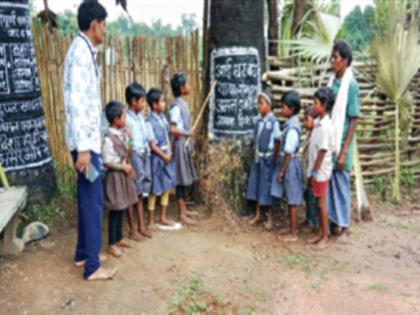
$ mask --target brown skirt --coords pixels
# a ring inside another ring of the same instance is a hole
[[[106,210],[125,210],[132,205],[136,204],[138,201],[138,197],[136,191],[135,181],[130,177],[121,171],[108,171],[105,176],[104,195],[104,206]]]

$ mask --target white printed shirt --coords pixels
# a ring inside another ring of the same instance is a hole
[[[322,162],[319,170],[317,175],[315,179],[320,182],[329,181],[332,173],[333,167],[332,153],[333,143],[332,139],[333,133],[333,128],[330,116],[327,114],[321,119],[317,118],[314,123],[314,128],[311,134],[309,142],[308,153],[308,168],[307,170],[308,178],[313,170],[318,154],[320,150],[326,150],[326,153]]]
[[[81,32],[73,41],[67,53],[64,66],[64,101],[66,118],[65,127],[65,135],[68,148],[71,151],[77,150],[78,152],[91,151],[100,154],[101,150],[101,115],[100,72],[96,60],[97,51],[87,37]]]
[[[102,151],[102,155],[103,163],[106,164],[112,164],[121,163],[121,156],[119,156],[114,147],[114,145],[112,141],[109,137],[105,136],[103,142]],[[128,145],[128,136],[125,130],[126,129],[118,129],[111,127],[109,127],[108,132],[112,134],[117,136],[120,139],[127,145]]]

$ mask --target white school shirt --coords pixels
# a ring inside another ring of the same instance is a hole
[[[317,118],[314,123],[314,128],[311,134],[308,151],[308,166],[307,173],[309,177],[312,171],[316,161],[318,154],[320,150],[326,150],[326,153],[322,162],[319,170],[317,175],[315,179],[320,182],[328,181],[331,176],[333,168],[332,152],[333,146],[333,129],[332,122],[330,117],[327,113],[322,119]]]

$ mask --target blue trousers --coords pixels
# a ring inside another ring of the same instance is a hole
[[[102,180],[100,176],[92,183],[87,179],[83,173],[77,172],[77,193],[78,219],[77,242],[75,256],[75,261],[85,261],[84,277],[87,278],[98,269],[100,265],[99,256],[102,244],[102,235],[103,197],[103,191]],[[100,172],[101,166],[100,155],[91,151],[92,163]],[[77,157],[77,151],[72,151],[71,153],[74,163],[76,163]]]

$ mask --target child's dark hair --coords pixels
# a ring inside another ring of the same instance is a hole
[[[173,94],[175,97],[179,97],[182,96],[182,88],[186,85],[188,77],[186,73],[180,72],[174,74],[171,80],[171,86]]]
[[[291,109],[292,109],[293,113],[293,115],[297,115],[300,111],[301,107],[301,103],[299,94],[294,90],[287,92],[282,96],[281,102]]]
[[[107,17],[107,12],[104,6],[100,4],[97,0],[84,0],[78,8],[77,16],[78,26],[81,31],[85,31],[89,29],[92,22],[96,20],[100,22],[104,21]]]
[[[117,101],[111,101],[106,105],[105,110],[105,115],[109,124],[112,124],[116,118],[120,118],[123,114],[124,107],[123,104]]]
[[[342,59],[346,59],[348,62],[348,66],[350,66],[352,62],[352,51],[350,46],[346,41],[342,40],[337,40],[334,45],[333,48],[333,52],[337,52]]]
[[[314,118],[314,119],[318,117],[318,115],[314,109],[313,106],[309,106],[307,107],[306,108],[304,114],[305,117],[310,117]]]
[[[147,96],[147,102],[152,110],[153,110],[153,105],[159,102],[162,95],[162,93],[160,89],[154,88],[152,88],[148,91]]]
[[[126,87],[125,92],[126,103],[130,106],[131,106],[131,102],[133,98],[136,100],[146,96],[146,92],[143,86],[140,84],[136,82],[134,82],[132,83]]]
[[[328,87],[321,87],[315,92],[314,97],[319,100],[322,106],[326,107],[327,111],[327,112],[331,112],[335,102],[335,95],[332,89]]]

